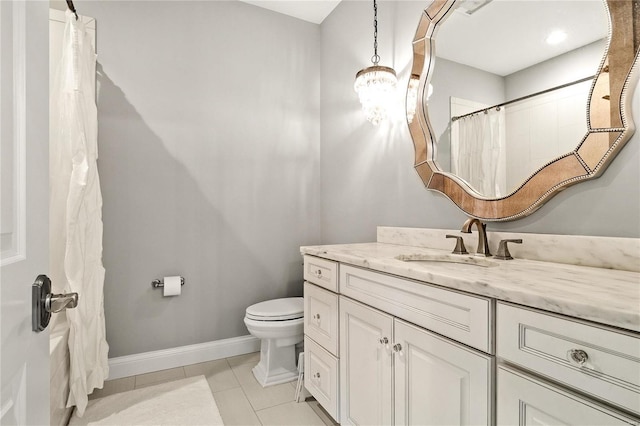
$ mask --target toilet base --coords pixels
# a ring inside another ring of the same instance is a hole
[[[261,342],[261,352],[260,361],[252,370],[254,376],[261,386],[266,387],[297,380],[298,376],[298,371],[296,366],[295,349],[295,343],[287,346],[276,346],[276,339],[263,339]]]

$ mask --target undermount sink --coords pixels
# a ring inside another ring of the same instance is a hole
[[[445,262],[463,264],[484,267],[491,267],[498,266],[498,262],[488,259],[471,255],[467,255],[447,254],[444,253],[440,254],[419,254],[399,255],[395,257],[398,260],[409,262]]]

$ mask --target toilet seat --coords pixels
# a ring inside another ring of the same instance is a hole
[[[304,312],[304,302],[302,297],[294,297],[292,298],[287,298],[275,299],[262,302],[249,306],[246,310],[246,318],[251,320],[260,321],[282,321],[293,320],[303,318]]]

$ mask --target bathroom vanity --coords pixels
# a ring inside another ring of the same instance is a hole
[[[522,237],[524,245],[511,248],[515,260],[501,260],[449,254],[453,243],[444,236],[452,231],[380,227],[377,243],[301,247],[304,256],[305,350],[305,386],[333,418],[341,424],[434,424],[575,424],[640,424],[640,275],[637,271],[639,242],[633,239],[598,238],[602,253],[591,238],[497,233],[489,234],[493,252],[500,239]],[[551,262],[547,259],[578,262],[582,265]],[[592,254],[575,255],[588,247]],[[470,236],[464,236],[468,246],[473,247]]]

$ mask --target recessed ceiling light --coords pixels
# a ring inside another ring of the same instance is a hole
[[[561,30],[556,30],[554,31],[553,31],[547,36],[546,41],[548,44],[553,45],[558,44],[565,40],[567,37],[567,33]]]

